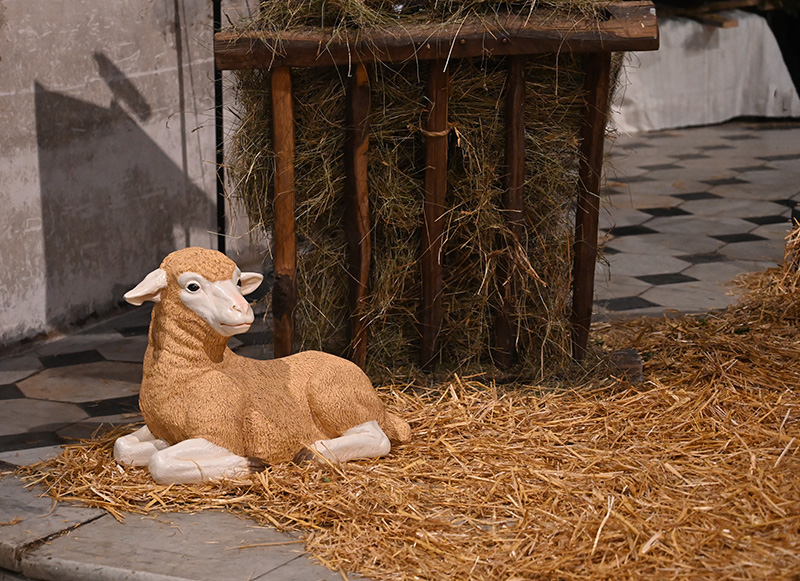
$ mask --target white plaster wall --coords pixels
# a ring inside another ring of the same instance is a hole
[[[209,0],[130,0],[122,3],[93,0],[1,0],[0,5],[0,273],[0,347],[58,329],[112,309],[130,289],[170,251],[187,245],[216,246],[213,97],[212,4]],[[248,11],[247,0],[222,2],[226,12]]]

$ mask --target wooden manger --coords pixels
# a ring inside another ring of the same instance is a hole
[[[447,185],[449,74],[450,60],[506,56],[508,63],[505,109],[506,131],[503,209],[509,230],[518,240],[524,230],[523,191],[525,180],[525,65],[527,56],[548,53],[585,53],[585,89],[579,171],[581,185],[576,205],[572,284],[572,314],[573,356],[579,360],[585,355],[591,321],[603,151],[611,84],[611,53],[617,51],[657,49],[659,32],[652,2],[609,2],[592,17],[533,12],[523,15],[494,13],[453,25],[427,24],[389,26],[376,31],[305,28],[271,35],[259,30],[216,33],[214,51],[218,70],[268,70],[271,74],[272,144],[275,156],[274,187],[274,256],[275,282],[272,301],[275,357],[286,356],[294,350],[294,310],[297,303],[297,254],[295,226],[294,123],[291,68],[346,66],[349,74],[346,108],[345,173],[345,227],[348,237],[350,334],[353,361],[364,367],[367,349],[367,323],[356,311],[368,293],[371,249],[370,199],[367,191],[370,96],[367,64],[431,61],[427,83],[428,113],[425,126],[424,225],[421,244],[422,311],[420,361],[426,367],[434,360],[442,321],[442,246]],[[502,289],[502,303],[495,321],[495,362],[505,369],[515,360],[514,321],[515,287],[513,280]]]

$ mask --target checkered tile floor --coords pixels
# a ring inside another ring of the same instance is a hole
[[[670,310],[688,313],[724,307],[736,301],[736,288],[727,284],[739,274],[771,268],[783,260],[784,239],[789,230],[793,208],[800,199],[800,122],[736,123],[619,137],[611,149],[602,216],[600,222],[604,258],[597,267],[595,288],[597,316],[619,316],[658,315]]]
[[[735,300],[726,283],[741,273],[767,268],[780,262],[795,200],[800,200],[800,123],[736,123],[618,138],[611,150],[604,209],[601,218],[604,260],[598,265],[596,287],[597,318],[640,314],[659,315],[671,309],[686,313],[724,307]],[[26,464],[53,453],[62,442],[91,435],[99,425],[138,423],[137,396],[150,311],[143,307],[82,332],[41,345],[26,354],[0,360],[0,463]],[[236,352],[252,357],[271,358],[269,330],[255,329],[230,341]]]

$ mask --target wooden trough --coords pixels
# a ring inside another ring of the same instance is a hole
[[[394,63],[425,60],[433,61],[427,81],[428,114],[425,129],[424,225],[421,244],[422,309],[420,358],[424,367],[433,361],[442,322],[442,247],[447,179],[447,152],[449,83],[448,64],[452,59],[508,56],[506,123],[504,214],[514,236],[521,237],[524,228],[523,193],[525,178],[525,64],[527,55],[550,53],[585,53],[586,82],[579,172],[581,184],[576,207],[572,300],[573,357],[581,360],[586,350],[591,320],[603,151],[611,82],[611,52],[658,48],[657,14],[651,2],[610,2],[594,17],[545,14],[494,14],[453,25],[430,24],[345,32],[311,28],[281,33],[280,37],[256,30],[216,33],[214,46],[216,67],[220,70],[270,70],[271,78],[273,145],[275,156],[274,191],[274,252],[275,282],[272,301],[275,357],[291,354],[294,340],[293,314],[297,301],[294,172],[294,123],[291,68],[345,66],[349,69],[345,153],[346,232],[348,237],[352,359],[363,367],[366,359],[367,331],[365,321],[357,315],[359,303],[367,296],[371,253],[369,194],[367,190],[370,92],[366,65],[373,62]],[[514,362],[513,307],[516,299],[514,284],[506,285],[495,327],[495,361],[503,368]]]

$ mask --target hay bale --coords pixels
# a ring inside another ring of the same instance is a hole
[[[584,75],[578,55],[545,55],[527,59],[525,237],[519,249],[514,247],[502,214],[504,130],[503,105],[507,66],[504,58],[451,61],[450,142],[446,226],[443,256],[444,274],[443,319],[438,360],[448,373],[494,372],[492,353],[494,319],[500,307],[504,277],[499,266],[507,261],[520,281],[516,337],[521,373],[542,378],[564,373],[570,367],[571,340],[569,322],[573,204],[577,194],[579,143]],[[420,345],[421,279],[419,262],[423,211],[425,84],[428,62],[370,65],[372,103],[368,182],[373,226],[370,291],[360,313],[369,323],[367,369],[374,379],[412,377],[417,371]],[[296,216],[301,252],[298,268],[298,305],[295,316],[297,349],[321,349],[343,355],[348,352],[347,251],[343,225],[343,158],[346,69],[293,70],[296,126]],[[240,124],[234,136],[230,169],[237,194],[244,202],[252,224],[267,231],[271,228],[273,155],[270,142],[269,76],[259,71],[236,72]],[[312,2],[268,4],[252,25],[273,31],[320,24],[349,27],[377,26],[400,18],[452,21],[500,7],[499,2],[407,2],[398,17],[388,2]],[[589,11],[596,3],[584,1],[557,4]],[[530,10],[534,3],[524,2],[519,9]]]

